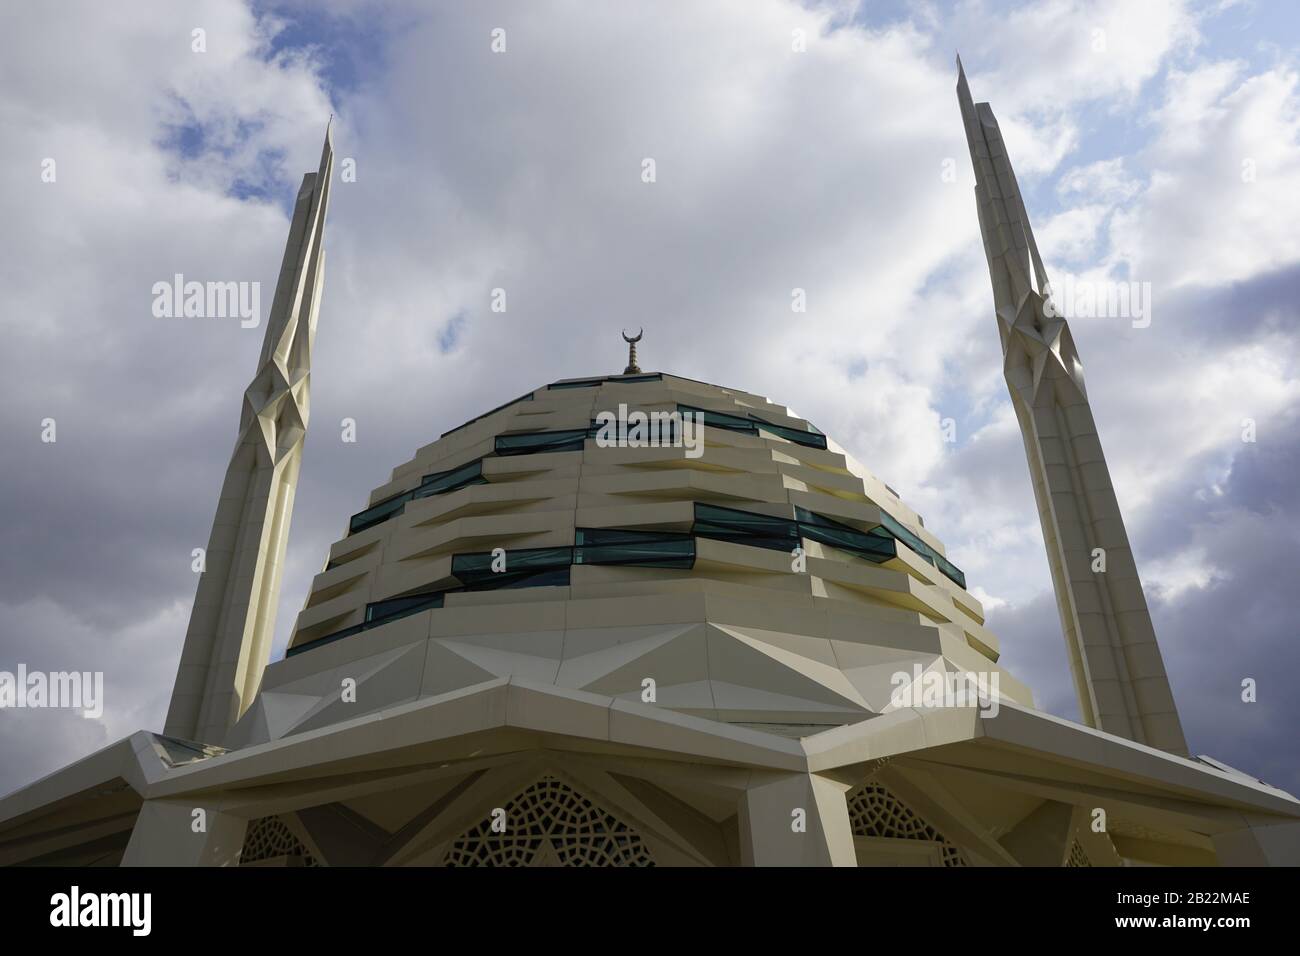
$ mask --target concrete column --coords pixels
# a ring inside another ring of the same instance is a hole
[[[221,811],[216,807],[188,801],[150,800],[143,804],[122,861],[122,866],[236,866],[244,843],[247,820]],[[197,831],[196,810],[203,810],[202,829]]]
[[[1023,866],[1060,867],[1065,864],[1072,844],[1076,818],[1076,808],[1071,805],[1052,800],[1048,800],[1024,819],[1000,840],[1001,845]]]
[[[846,800],[847,785],[813,774],[766,775],[754,781],[741,798],[740,813],[742,862],[748,866],[857,866]]]

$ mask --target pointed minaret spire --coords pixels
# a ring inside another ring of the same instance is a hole
[[[993,289],[995,309],[1004,355],[1004,374],[1022,433],[1082,717],[1092,727],[1184,756],[1187,746],[1085,390],[1082,366],[1067,323],[1052,303],[1050,288],[997,121],[987,103],[974,104],[959,57],[957,92],[976,179],[977,210]]]
[[[625,331],[622,332],[622,336],[625,342],[629,343],[629,355],[628,364],[623,373],[624,375],[631,374],[639,374],[641,371],[637,364],[637,356],[636,343],[641,340],[643,333],[642,328],[635,337],[629,337]]]
[[[221,491],[165,725],[167,735],[208,743],[219,743],[253,700],[267,662],[274,631],[283,564],[308,417],[311,356],[323,279],[323,236],[333,164],[332,133],[328,124],[318,171],[305,174],[297,198],[256,373],[244,396],[239,433]]]

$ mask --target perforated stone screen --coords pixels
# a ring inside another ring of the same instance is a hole
[[[445,866],[654,866],[655,862],[640,836],[630,827],[558,779],[548,776],[532,784],[505,805],[505,832],[494,832],[490,817],[458,837],[443,859]]]
[[[318,866],[319,863],[302,842],[298,839],[284,822],[276,816],[260,818],[251,822],[248,826],[240,860],[242,865],[283,856],[301,856],[304,866]]]
[[[960,850],[883,786],[877,783],[868,783],[849,794],[848,801],[852,832],[856,836],[919,840],[936,843],[941,846],[944,867],[966,867],[967,863]]]

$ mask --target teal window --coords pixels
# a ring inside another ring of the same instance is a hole
[[[482,473],[482,459],[479,459],[454,469],[425,476],[420,485],[413,492],[413,498],[417,499],[447,493],[469,485],[487,483]]]
[[[802,537],[848,551],[875,563],[882,563],[898,555],[894,539],[858,530],[796,506],[796,516]]]
[[[592,379],[577,380],[548,384],[547,390],[557,390],[583,388],[597,387],[605,380],[601,378],[596,378]]]
[[[686,405],[678,404],[678,411],[684,414],[690,413],[696,420],[708,426],[734,431],[757,435],[757,426],[754,421],[737,416]]]
[[[667,533],[610,529],[579,529],[575,531],[574,565],[616,565],[684,569],[692,569],[695,559],[694,536],[684,533]]]
[[[770,432],[789,441],[805,446],[823,449],[827,449],[827,441],[825,436],[819,432],[813,431],[807,431],[793,427],[771,424],[755,416],[749,416],[757,423],[760,430]]]
[[[885,512],[881,512],[882,525],[869,532],[864,532],[796,506],[796,520],[785,519],[696,502],[692,532],[695,536],[781,551],[790,552],[805,538],[827,544],[876,563],[882,563],[897,555],[897,542],[901,541],[963,589],[967,586],[963,572]]]
[[[825,449],[827,445],[825,436],[811,426],[809,431],[787,426],[773,424],[751,414],[747,417],[708,410],[686,405],[678,405],[679,411],[697,416],[700,421],[709,426],[747,434],[758,435],[761,430],[793,442],[810,447]]]
[[[616,383],[636,383],[662,381],[662,373],[648,373],[646,374],[628,375],[611,377],[606,380]]]
[[[642,374],[619,376],[611,376],[585,379],[581,379],[552,383],[547,386],[547,390],[557,390],[596,387],[606,383],[636,383],[662,381],[662,373],[648,373]]]
[[[509,456],[551,452],[581,451],[591,429],[574,429],[570,430],[548,431],[502,435],[495,438],[495,450],[498,455]]]
[[[882,531],[905,544],[921,557],[962,588],[966,589],[966,580],[963,572],[891,516],[881,511],[881,527],[875,533]]]
[[[293,647],[286,650],[286,658],[291,657],[309,650],[317,648],[354,635],[366,629],[366,625],[359,624]]]
[[[796,521],[705,504],[697,502],[694,507],[694,522],[691,533],[697,536],[757,547],[790,552],[801,543]]]
[[[444,607],[444,592],[438,591],[397,597],[367,604],[363,622],[286,650],[286,658],[320,647],[427,609]]]
[[[444,592],[438,591],[397,597],[367,604],[365,614],[365,625],[375,626],[405,617],[432,608],[440,608],[444,606]]]
[[[966,579],[963,572],[944,557],[936,552],[931,555],[932,559],[937,569],[964,590],[966,587]]]
[[[412,492],[406,492],[382,502],[352,516],[349,525],[349,534],[354,534],[373,526],[379,524],[404,511],[405,505],[412,497]]]
[[[626,421],[621,422],[616,418],[606,426],[593,418],[586,437],[598,439],[604,429],[607,437],[617,442],[628,441],[630,447],[664,447],[677,446],[681,440],[681,420],[678,414],[661,410],[645,411],[645,420],[635,425]]]
[[[507,550],[504,555],[504,570],[493,570],[494,560],[500,565],[492,552],[453,555],[452,574],[469,590],[483,590],[543,586],[567,586],[569,582],[569,568],[573,561],[573,548],[568,546],[559,547]]]
[[[482,474],[482,461],[479,459],[454,469],[425,476],[417,488],[390,498],[352,516],[349,525],[349,534],[354,534],[385,521],[404,512],[405,505],[413,500],[450,492],[470,485],[487,483]]]

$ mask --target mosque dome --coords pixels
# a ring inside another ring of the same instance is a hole
[[[561,381],[539,388],[445,433],[398,468],[349,521],[298,616],[285,658],[266,669],[258,705],[240,722],[248,743],[300,732],[401,703],[508,678],[586,692],[801,738],[892,710],[902,681],[926,672],[995,674],[995,692],[1031,706],[1028,690],[998,666],[998,644],[960,570],[945,557],[943,545],[896,494],[814,426],[761,396],[662,373],[641,373]],[[338,674],[355,674],[356,700],[339,700]],[[273,701],[287,692],[299,706],[287,709]]]

